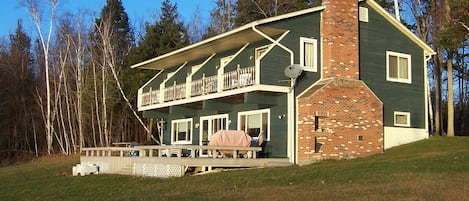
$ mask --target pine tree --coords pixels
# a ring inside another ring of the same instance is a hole
[[[24,154],[21,152],[33,152],[34,143],[33,136],[33,126],[32,121],[39,118],[39,113],[35,109],[37,105],[35,96],[35,80],[32,67],[31,44],[31,38],[24,32],[21,21],[19,20],[14,34],[10,34],[10,43],[9,48],[0,54],[0,85],[2,86],[0,89],[0,117],[1,121],[0,126],[0,148],[7,150],[11,158],[18,154]],[[39,121],[37,124],[41,124]]]
[[[133,48],[127,58],[127,65],[132,65],[164,54],[189,45],[189,39],[188,32],[182,20],[181,22],[178,12],[176,4],[171,4],[169,0],[162,1],[161,12],[158,20],[155,24],[151,25],[147,23],[146,28],[146,32],[143,38],[139,42],[137,47]],[[132,69],[130,73],[126,74],[126,80],[124,83],[131,88],[132,94],[135,94],[138,88],[152,76],[156,72],[137,69]]]
[[[102,111],[100,112],[101,118],[99,121],[102,122],[103,127],[100,133],[104,133],[105,144],[109,145],[113,137],[121,138],[113,141],[119,141],[124,139],[126,134],[121,126],[129,111],[119,96],[118,85],[113,75],[115,71],[119,80],[122,80],[122,69],[124,69],[124,58],[133,46],[134,36],[129,24],[129,20],[121,1],[122,0],[107,0],[105,5],[101,11],[100,17],[95,20],[95,28],[90,37],[93,47],[93,56],[95,65],[99,67],[98,70],[102,70],[98,74],[100,75],[99,88],[101,93],[100,98]],[[116,131],[114,136],[111,131]],[[98,96],[97,92],[94,96]],[[111,125],[116,126],[111,128]]]
[[[126,58],[126,63],[128,66],[165,54],[188,45],[189,41],[188,31],[181,20],[177,11],[177,4],[171,4],[169,0],[162,1],[161,9],[161,13],[156,23],[151,26],[148,22],[146,25],[146,33],[139,41],[138,45],[131,50],[129,55]],[[153,70],[133,69],[126,69],[124,79],[124,88],[130,99],[136,100],[138,88],[142,86],[147,81],[157,73]]]
[[[238,27],[253,21],[266,18],[288,13],[320,5],[322,1],[320,0],[277,0],[273,1],[259,0],[238,0],[236,7],[236,14],[235,23],[236,27]]]

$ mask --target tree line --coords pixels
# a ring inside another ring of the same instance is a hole
[[[159,144],[159,139],[157,120],[142,118],[142,114],[136,111],[137,89],[158,72],[148,70],[130,69],[131,65],[172,51],[199,41],[236,28],[252,21],[320,5],[321,0],[214,0],[215,6],[210,12],[210,21],[202,22],[199,10],[195,10],[190,22],[184,22],[177,9],[177,5],[169,0],[162,1],[157,20],[140,22],[142,28],[132,26],[121,0],[107,0],[97,17],[84,10],[74,13],[58,10],[59,0],[24,0],[19,4],[29,13],[36,28],[34,38],[25,33],[22,20],[18,20],[16,31],[0,39],[0,138],[0,159],[7,160],[21,156],[35,156],[51,154],[74,154],[84,147],[110,146],[113,142],[134,141],[143,144]],[[469,3],[464,0],[400,0],[401,10],[409,16],[404,23],[418,36],[432,47],[437,54],[429,60],[429,71],[432,100],[432,130],[435,135],[462,135],[466,133],[468,108],[468,51],[469,15],[467,10]],[[377,0],[385,9],[394,14],[393,0]]]

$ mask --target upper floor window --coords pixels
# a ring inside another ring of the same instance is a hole
[[[172,144],[191,144],[192,134],[192,118],[187,118],[189,119],[185,119],[173,120],[171,125],[171,131],[172,135],[171,140]]]
[[[406,127],[410,127],[410,113],[408,112],[401,112],[395,111],[394,114],[394,126]]]
[[[267,140],[271,139],[270,138],[269,134],[270,122],[269,113],[270,115],[270,109],[262,109],[264,110],[259,110],[240,112],[238,114],[238,130],[242,130],[249,134],[253,139],[257,139],[257,138],[262,131],[265,135]]]
[[[300,65],[306,67],[304,70],[310,71],[317,72],[317,41],[316,39],[300,37]]]
[[[390,81],[396,82],[409,83],[409,85],[412,81],[411,76],[411,55],[407,54],[399,53],[388,51],[386,52],[387,80]]]
[[[270,47],[272,45],[265,45],[267,46],[262,46],[255,49],[255,59],[257,60],[261,58],[267,51]]]
[[[220,67],[223,68],[233,59],[235,55],[229,55],[231,56],[227,56],[220,59]]]

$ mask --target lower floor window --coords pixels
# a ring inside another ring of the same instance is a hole
[[[410,113],[408,112],[401,112],[395,111],[394,114],[394,125],[397,126],[406,127],[410,127]]]
[[[238,129],[244,131],[254,139],[257,139],[260,133],[263,132],[266,137],[266,141],[270,139],[269,129],[270,127],[270,109],[262,109],[264,110],[259,110],[242,112],[238,113],[238,120],[239,122]]]
[[[171,132],[172,130],[172,136],[171,138],[172,144],[189,144],[191,143],[192,133],[192,118],[188,119],[172,120],[172,127]]]

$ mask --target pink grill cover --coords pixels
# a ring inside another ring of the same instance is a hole
[[[209,138],[209,146],[236,146],[249,147],[251,144],[251,137],[244,132],[245,131],[231,130],[219,130],[213,135]]]

